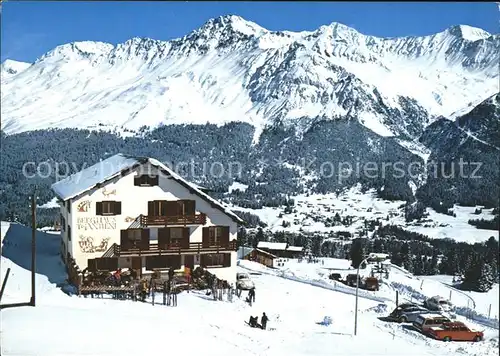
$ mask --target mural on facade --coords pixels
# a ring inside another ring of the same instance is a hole
[[[125,219],[126,224],[127,223],[130,222],[132,222],[137,218],[132,218],[134,217],[127,216]]]
[[[80,235],[79,238],[79,244],[81,252],[85,253],[89,253],[104,252],[108,249],[108,243],[110,239],[109,237],[102,238],[101,242],[97,245],[98,244],[94,244],[94,239],[92,236],[88,236]]]
[[[107,189],[105,186],[102,190],[102,194],[106,197],[113,195],[116,195],[116,189],[111,190],[107,190]]]
[[[91,205],[91,201],[90,200],[86,200],[81,202],[77,205],[77,211],[80,212],[88,212],[90,209]]]
[[[116,217],[112,216],[95,216],[91,217],[78,217],[76,222],[77,230],[89,231],[94,230],[112,230],[116,229]]]

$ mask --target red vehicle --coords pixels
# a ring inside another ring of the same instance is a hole
[[[461,322],[451,322],[449,323],[444,323],[440,326],[432,327],[428,329],[428,335],[438,340],[449,341],[473,341],[477,342],[483,340],[484,336],[483,332],[471,329]]]

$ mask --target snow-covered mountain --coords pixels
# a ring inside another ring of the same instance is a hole
[[[37,129],[70,127],[75,128],[123,128],[136,130],[143,126],[155,127],[162,125],[185,123],[203,124],[208,123],[246,122],[256,127],[256,139],[266,126],[281,125],[297,128],[302,132],[318,121],[346,118],[354,118],[379,135],[415,138],[439,116],[447,117],[468,107],[472,107],[498,91],[498,69],[500,37],[469,26],[455,26],[433,35],[420,37],[380,38],[365,35],[345,25],[334,23],[311,32],[269,31],[238,16],[224,16],[210,20],[201,27],[181,38],[168,41],[134,38],[116,46],[98,42],[78,42],[62,45],[45,54],[31,65],[12,66],[13,62],[2,64],[2,130],[9,134]]]
[[[2,80],[9,77],[16,75],[28,68],[31,64],[29,63],[22,62],[11,60],[6,60],[1,64],[1,68],[0,71]]]

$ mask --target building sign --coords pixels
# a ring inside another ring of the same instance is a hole
[[[80,212],[88,212],[90,210],[91,202],[90,200],[86,200],[81,202],[77,205],[77,211]]]
[[[92,230],[112,230],[116,229],[116,217],[112,216],[95,216],[93,217],[78,217],[76,225],[77,225],[77,230],[89,231]]]
[[[100,243],[94,243],[94,238],[90,236],[79,235],[79,244],[81,252],[85,253],[89,253],[104,252],[108,249],[108,243],[110,239],[109,237],[108,237],[101,239]]]

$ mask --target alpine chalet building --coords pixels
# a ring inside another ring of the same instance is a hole
[[[244,222],[222,204],[209,196],[196,185],[186,181],[167,166],[153,158],[128,156],[123,154],[117,154],[53,184],[52,189],[60,201],[61,243],[62,255],[67,264],[74,263],[81,269],[112,271],[118,268],[133,268],[143,273],[157,269],[167,269],[171,267],[177,269],[203,267],[221,279],[234,283],[236,276],[237,247],[236,242],[238,225]]]

